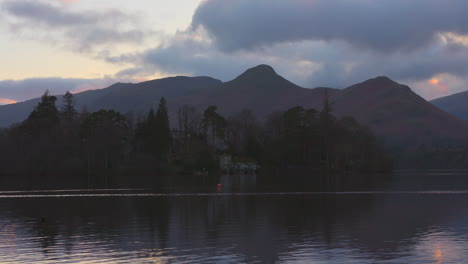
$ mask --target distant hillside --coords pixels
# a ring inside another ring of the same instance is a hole
[[[118,83],[104,89],[88,91],[76,94],[77,109],[85,107],[90,111],[101,109],[113,109],[123,113],[132,112],[136,114],[145,113],[151,107],[155,107],[162,96],[166,97],[173,120],[178,107],[186,104],[193,105],[202,110],[210,105],[216,105],[222,114],[227,115],[249,108],[260,117],[278,110],[284,110],[297,105],[307,108],[321,109],[326,92],[333,104],[334,114],[338,116],[352,116],[361,122],[370,126],[379,135],[384,136],[389,140],[411,145],[440,140],[468,140],[468,123],[454,117],[434,106],[413,92],[409,87],[397,83],[385,77],[377,77],[341,90],[321,87],[312,89],[303,88],[278,75],[271,66],[260,65],[247,70],[235,79],[224,83],[209,77],[172,77],[135,84]],[[0,107],[0,128],[25,119],[37,103],[38,99]]]
[[[414,92],[407,86],[399,84],[386,77],[377,77],[344,89],[333,98],[335,113],[340,116],[349,115],[354,117],[359,121],[368,125],[380,135],[384,136],[391,140],[403,141],[407,144],[416,144],[428,142],[435,140],[448,140],[457,139],[464,140],[468,139],[468,123],[460,120],[452,116],[432,105]]]
[[[167,99],[171,116],[174,117],[178,107],[187,104],[195,106],[202,110],[210,105],[217,105],[220,112],[226,115],[238,112],[243,109],[250,109],[260,116],[264,115],[276,110],[283,110],[298,105],[302,105],[311,108],[321,108],[325,91],[332,95],[340,90],[327,88],[306,89],[295,85],[277,74],[270,66],[260,65],[248,70],[235,79],[225,83],[209,77],[174,77],[154,80],[136,84],[126,83],[118,83],[104,89],[87,91],[75,94],[76,105],[78,110],[85,107],[89,111],[95,111],[101,109],[112,109],[123,113],[132,112],[136,114],[147,112],[150,107],[156,107],[159,99],[163,96]],[[7,127],[13,123],[22,121],[27,117],[37,103],[39,99],[35,99],[11,105],[0,106],[0,127]],[[60,105],[60,96],[57,105]]]
[[[18,103],[0,106],[0,127],[4,128],[16,123],[20,122],[27,118],[28,116],[40,100],[37,98],[26,101]]]
[[[85,108],[89,111],[95,111],[101,109],[112,109],[123,113],[132,112],[137,114],[146,112],[151,107],[157,107],[160,98],[163,96],[170,102],[178,101],[178,97],[184,97],[189,96],[201,89],[217,85],[221,83],[219,80],[208,77],[183,77],[179,76],[149,81],[136,84],[126,83],[117,83],[107,88],[87,91],[75,94],[76,108],[79,110]],[[27,117],[39,100],[40,99],[35,99],[5,106],[0,106],[0,127],[7,127],[14,123],[23,121]],[[57,106],[61,104],[59,95]]]
[[[463,92],[444,97],[436,99],[431,101],[431,103],[445,111],[458,118],[463,120],[468,121],[468,91]]]

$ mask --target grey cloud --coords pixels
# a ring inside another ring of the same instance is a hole
[[[42,23],[52,27],[61,27],[66,25],[85,24],[92,24],[98,22],[98,17],[93,14],[80,14],[74,13],[62,10],[60,7],[49,4],[36,1],[7,1],[3,6],[6,11],[13,15],[17,17],[28,19],[32,21]]]
[[[97,28],[90,28],[86,29],[82,28],[77,28],[71,29],[66,34],[69,39],[77,40],[69,44],[76,50],[83,51],[88,51],[97,45],[103,45],[121,43],[140,43],[144,40],[147,35],[147,32],[143,32],[139,30],[117,31],[113,29]]]
[[[448,73],[458,76],[463,76],[468,74],[468,54],[466,48],[462,49],[453,49],[448,45],[441,43],[434,43],[430,46],[416,50],[410,53],[392,53],[384,54],[356,49],[348,44],[343,42],[320,42],[309,41],[292,45],[276,45],[276,48],[272,48],[272,52],[284,54],[285,57],[294,57],[297,61],[304,60],[318,62],[322,67],[312,71],[304,78],[299,80],[300,83],[309,87],[320,86],[329,86],[339,88],[343,88],[351,84],[365,80],[372,77],[384,75],[396,80],[407,81],[415,81],[426,80],[437,74],[444,73]]]
[[[45,39],[63,38],[68,46],[77,51],[90,51],[97,46],[112,44],[114,45],[124,43],[141,43],[146,37],[154,32],[150,30],[142,29],[136,16],[132,16],[115,9],[110,10],[92,11],[88,10],[82,11],[71,11],[67,6],[63,6],[42,1],[18,0],[9,0],[2,4],[4,13],[8,15],[7,21],[14,32],[25,32],[35,35],[46,34],[40,38]]]
[[[468,2],[460,0],[443,1],[439,0],[383,0],[379,1],[359,0],[287,0],[209,0],[201,3],[194,15],[191,27],[184,32],[179,32],[157,47],[142,53],[106,58],[111,63],[134,63],[135,67],[122,71],[119,77],[158,72],[173,74],[208,75],[226,81],[235,77],[249,67],[263,63],[272,65],[280,74],[304,87],[326,86],[340,88],[377,76],[384,75],[404,83],[418,83],[419,92],[434,97],[437,91],[427,92],[422,90],[426,80],[438,74],[448,73],[459,78],[468,75],[468,44],[449,40],[439,35],[445,32],[468,34],[468,16],[464,15],[468,7]],[[461,85],[457,85],[448,89],[459,92]]]
[[[193,36],[189,33],[178,33],[172,39],[157,47],[140,54],[134,54],[126,56],[112,57],[107,58],[107,61],[116,63],[121,62],[132,62],[138,65],[134,68],[125,70],[118,74],[125,77],[127,73],[136,74],[143,71],[150,71],[168,74],[203,75],[207,75],[224,80],[232,78],[238,73],[255,64],[262,63],[263,59],[243,53],[238,53],[234,55],[221,52],[212,46],[210,42],[200,41],[200,37]]]
[[[239,0],[209,0],[201,3],[193,16],[192,29],[203,27],[211,34],[220,49],[227,51],[255,48],[276,43],[305,40],[342,40],[362,49],[370,49],[383,52],[410,51],[426,46],[432,41],[437,33],[447,31],[456,32],[461,34],[468,33],[468,17],[465,12],[468,8],[468,2],[464,0],[453,0],[449,1],[437,0],[381,0],[377,1],[359,0],[354,1],[344,0]]]
[[[208,75],[226,81],[235,77],[246,69],[261,63],[270,64],[283,76],[304,87],[310,87],[325,86],[337,88],[343,88],[355,83],[377,76],[384,75],[401,82],[410,83],[430,78],[437,74],[448,72],[454,75],[461,76],[468,74],[468,54],[465,49],[454,49],[447,45],[440,42],[435,42],[424,48],[408,53],[391,53],[385,54],[359,49],[343,41],[307,41],[291,42],[276,44],[252,51],[223,52],[215,48],[210,41],[200,41],[200,36],[192,36],[187,32],[184,37],[176,36],[170,41],[165,44],[138,55],[124,56],[117,58],[112,58],[113,62],[122,60],[125,62],[134,61],[137,66],[122,72],[120,77],[127,77],[147,71],[162,72],[168,74]]]

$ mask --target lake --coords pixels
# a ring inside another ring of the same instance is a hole
[[[0,192],[0,263],[354,263],[358,264],[373,263],[464,263],[468,253],[468,173],[459,171],[432,171],[428,172],[399,172],[387,183],[372,190],[351,190],[343,192],[324,192],[320,193],[283,191],[278,187],[270,188],[271,192],[256,192],[256,179],[251,176],[236,177],[224,176],[217,180],[224,185],[220,191],[216,185],[199,192],[187,187],[171,187],[171,193],[156,192],[147,190],[64,191],[46,192]]]

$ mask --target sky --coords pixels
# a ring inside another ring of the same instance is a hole
[[[225,81],[231,80],[248,68],[261,64],[269,64],[281,75],[299,85],[309,88],[324,86],[340,89],[377,76],[386,76],[409,86],[417,93],[428,100],[468,90],[468,15],[468,1],[464,0],[253,0],[131,0],[0,0],[0,48],[2,52],[0,67],[0,104],[6,104],[38,97],[48,88],[52,94],[61,94],[69,90],[73,92],[102,88],[116,82],[136,82],[175,75],[210,76]]]

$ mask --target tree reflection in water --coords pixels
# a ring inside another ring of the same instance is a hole
[[[241,262],[250,263],[258,261],[266,263],[314,260],[319,262],[380,263],[450,263],[459,261],[468,251],[466,231],[468,227],[467,215],[462,210],[468,198],[468,194],[431,194],[427,193],[387,194],[352,193],[354,194],[236,195],[133,197],[80,197],[0,200],[1,220],[10,222],[7,226],[3,225],[0,240],[0,262],[24,263],[45,260],[49,263],[56,263],[63,260],[97,261],[119,263],[150,260],[162,263],[188,262],[221,263]],[[6,247],[7,243],[14,243],[18,250]]]

